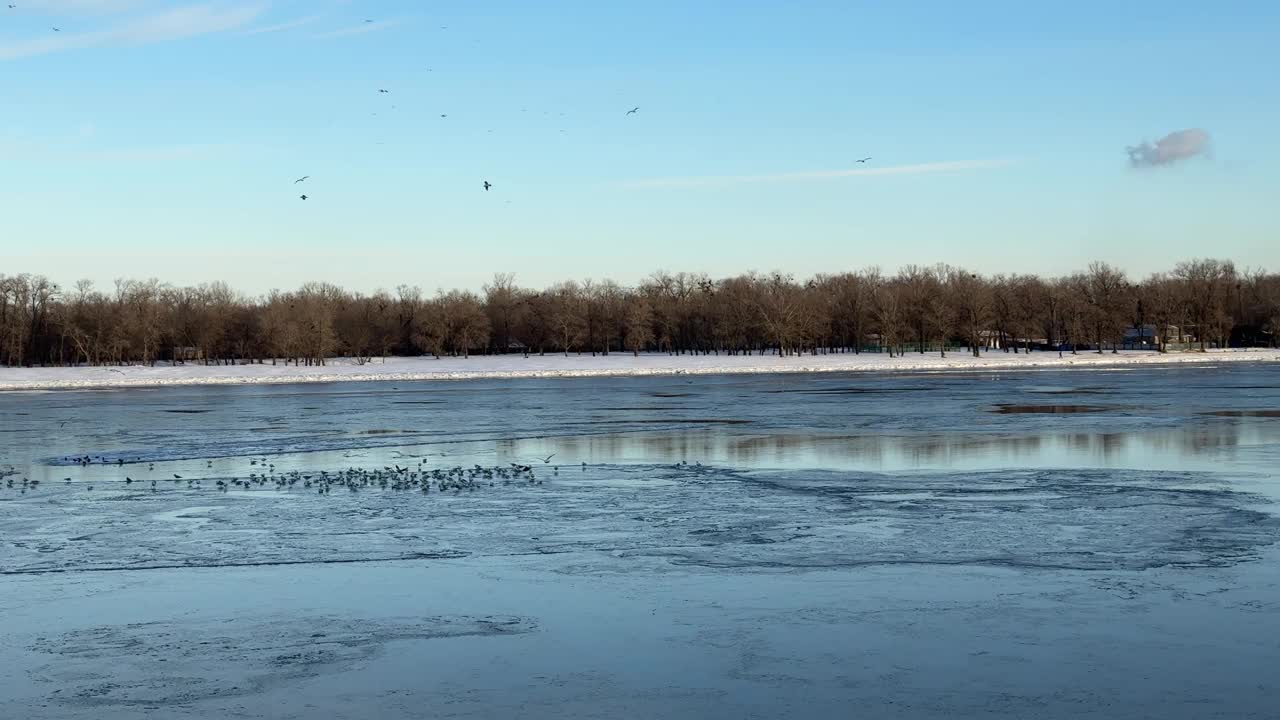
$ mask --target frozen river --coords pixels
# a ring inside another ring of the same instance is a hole
[[[1280,481],[1280,369],[1265,365],[931,375],[788,375],[191,387],[0,394],[0,718],[294,718],[542,717],[1209,718],[1274,717],[1280,698]]]

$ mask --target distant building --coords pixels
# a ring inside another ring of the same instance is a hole
[[[202,351],[199,348],[191,346],[175,346],[173,349],[173,359],[175,362],[198,361],[204,358]]]
[[[1155,325],[1144,325],[1140,327],[1134,326],[1124,329],[1123,345],[1124,349],[1149,349],[1172,343],[1183,342],[1189,342],[1187,336],[1183,335],[1179,327],[1170,325],[1165,328],[1166,334],[1163,339],[1160,333],[1160,327]]]

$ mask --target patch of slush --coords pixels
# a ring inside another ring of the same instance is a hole
[[[392,641],[524,634],[537,628],[531,619],[513,616],[433,616],[414,618],[356,620],[344,617],[293,615],[254,619],[246,618],[206,621],[155,622],[96,627],[37,638],[30,650],[48,658],[48,662],[29,670],[34,681],[51,686],[48,695],[55,702],[84,706],[126,706],[166,710],[204,700],[253,695],[286,683],[344,672],[380,653]]]
[[[155,520],[166,522],[183,522],[197,524],[205,524],[214,519],[207,514],[222,510],[225,506],[194,506],[158,513],[151,517]]]

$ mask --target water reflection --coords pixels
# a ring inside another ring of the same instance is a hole
[[[356,431],[343,435],[339,448],[318,447],[322,438],[314,436],[288,450],[229,455],[214,447],[202,458],[195,447],[169,457],[158,451],[153,462],[59,466],[37,461],[10,465],[17,475],[49,483],[125,480],[168,482],[174,472],[186,478],[242,477],[251,472],[309,470],[339,471],[353,467],[386,467],[421,463],[427,468],[515,463],[532,464],[548,472],[582,464],[658,464],[684,462],[747,469],[814,469],[875,471],[1027,469],[1032,468],[1119,468],[1155,470],[1224,470],[1236,463],[1239,469],[1257,471],[1280,444],[1280,422],[1264,418],[1205,418],[1199,422],[1168,427],[1060,432],[906,432],[826,433],[798,430],[771,430],[752,425],[670,425],[652,430],[620,429],[616,432],[576,432],[533,437],[433,437],[427,434],[390,430]],[[542,458],[555,453],[553,464],[542,463]]]
[[[992,407],[990,411],[999,414],[1066,414],[1097,413],[1120,409],[1111,407],[1094,405],[1027,405],[999,404]]]
[[[170,388],[152,391],[0,395],[0,414],[12,420],[0,425],[0,471],[45,482],[168,479],[174,473],[187,477],[243,477],[262,468],[249,460],[269,456],[277,471],[382,467],[422,461],[430,467],[538,463],[553,452],[560,466],[581,464],[702,462],[731,468],[844,469],[872,471],[1072,467],[1218,470],[1227,464],[1262,475],[1280,459],[1280,392],[1271,384],[1272,368],[1256,366],[1226,369],[910,377],[793,376],[699,379],[695,386],[680,378],[401,384],[375,383],[305,387]],[[91,467],[79,467],[66,458],[96,456]]]
[[[643,462],[687,462],[755,468],[818,468],[890,471],[925,469],[984,469],[1046,467],[1134,468],[1176,470],[1212,468],[1231,458],[1239,449],[1280,442],[1280,424],[1261,422],[1212,422],[1203,424],[1128,432],[1075,432],[1023,434],[967,433],[847,434],[782,433],[752,434],[713,429],[702,429],[679,432],[643,432],[512,440],[497,443],[498,457],[525,457],[545,452],[558,452],[562,463]]]

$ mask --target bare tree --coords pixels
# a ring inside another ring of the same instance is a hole
[[[978,276],[961,268],[951,268],[948,274],[948,290],[954,304],[957,323],[964,335],[974,357],[980,357],[980,350],[983,344],[983,334],[987,329],[991,314],[991,292],[987,284]]]
[[[790,354],[793,349],[793,342],[797,334],[797,322],[801,309],[798,290],[791,275],[775,272],[757,282],[757,298],[756,302],[761,326],[770,343],[777,348],[779,356]]]
[[[653,339],[653,313],[648,301],[644,296],[639,296],[630,303],[625,320],[625,340],[626,346],[634,355],[638,355],[640,351],[652,343]]]
[[[492,281],[483,288],[485,295],[485,310],[491,326],[494,330],[494,341],[499,352],[507,352],[510,348],[513,338],[513,329],[518,322],[517,314],[522,306],[519,288],[516,286],[514,273],[495,273]]]
[[[1199,259],[1177,263],[1173,273],[1183,284],[1189,317],[1193,325],[1202,353],[1206,348],[1206,336],[1210,334],[1214,323],[1226,312],[1223,308],[1225,287],[1234,279],[1234,267],[1231,262],[1211,259]]]
[[[873,300],[873,311],[877,328],[881,338],[881,345],[888,350],[890,357],[895,356],[895,348],[900,349],[904,334],[905,322],[902,306],[903,286],[897,281],[883,281],[874,289]]]
[[[1109,339],[1115,352],[1127,321],[1126,303],[1128,284],[1123,272],[1104,262],[1095,262],[1090,264],[1087,274],[1080,277],[1079,293],[1086,302],[1089,324],[1093,331],[1093,337],[1098,353],[1104,352],[1104,344]]]
[[[585,309],[581,290],[577,283],[570,281],[557,285],[550,293],[550,321],[559,345],[565,356],[579,344],[586,328]]]
[[[940,356],[945,358],[948,344],[955,331],[957,323],[957,308],[959,304],[950,295],[950,287],[939,283],[938,287],[942,290],[947,290],[947,295],[940,292],[932,296],[928,301],[925,313],[927,323],[939,345]],[[945,278],[948,271],[944,268],[940,268],[936,277]]]
[[[473,293],[455,290],[446,293],[442,291],[436,302],[437,314],[443,322],[442,337],[444,345],[453,355],[461,354],[464,358],[469,356],[471,350],[485,347],[489,339],[491,328],[489,319],[484,310],[484,305],[478,296]]]
[[[121,279],[106,294],[84,280],[64,292],[45,277],[30,275],[0,275],[0,365],[191,362],[224,363],[287,362],[321,364],[340,354],[366,363],[376,355],[458,355],[516,350],[607,353],[619,350],[709,354],[862,352],[875,332],[883,349],[897,355],[911,342],[919,349],[963,338],[974,355],[995,342],[1017,353],[1042,343],[1075,353],[1081,344],[1117,351],[1131,326],[1141,344],[1151,332],[1163,352],[1182,341],[1185,328],[1203,350],[1210,344],[1280,344],[1280,276],[1259,270],[1237,271],[1228,260],[1194,260],[1132,286],[1120,268],[1096,262],[1085,272],[1049,280],[1025,275],[984,277],[955,268],[907,266],[886,281],[878,269],[824,274],[801,280],[781,273],[744,275],[717,280],[700,273],[654,273],[636,288],[623,288],[609,279],[561,283],[543,291],[518,288],[509,274],[497,274],[481,296],[469,291],[443,291],[428,301],[416,286],[364,294],[322,282],[249,299],[223,282],[177,288],[156,280]]]
[[[921,266],[912,264],[902,267],[896,278],[898,314],[902,325],[911,328],[915,338],[918,352],[924,355],[929,336],[929,315],[940,293],[940,288],[932,271]]]

